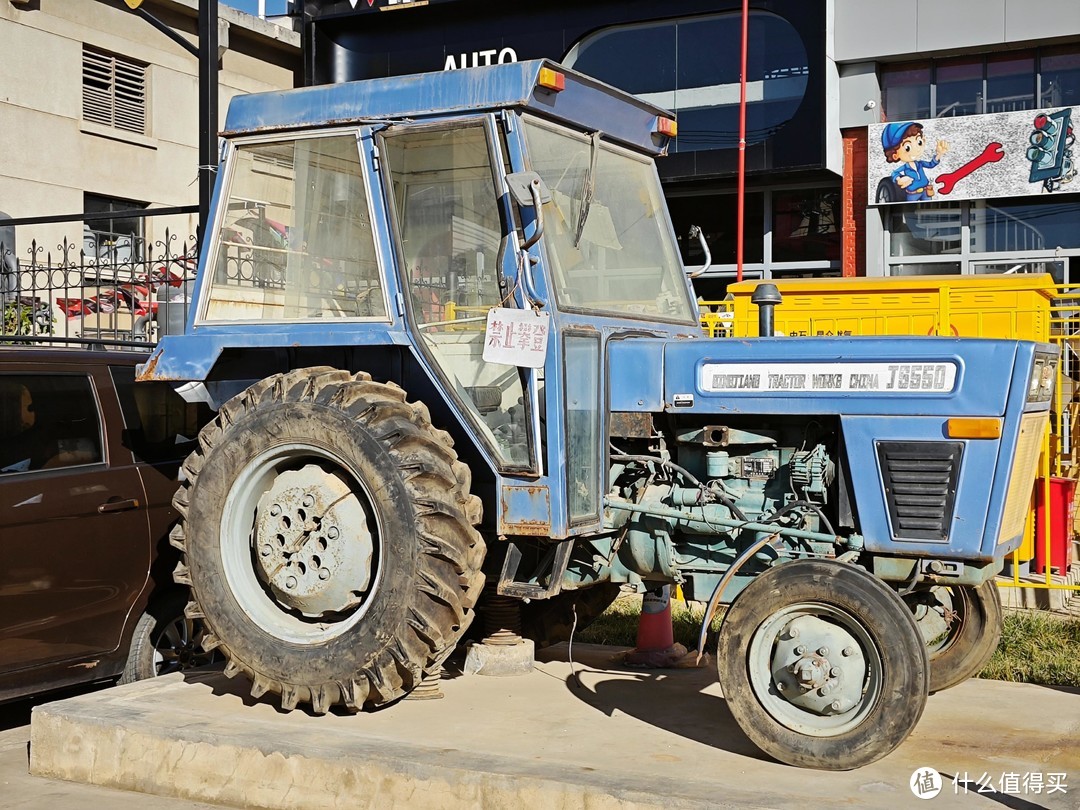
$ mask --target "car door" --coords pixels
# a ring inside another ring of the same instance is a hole
[[[0,367],[0,658],[0,689],[11,674],[59,662],[70,662],[93,677],[88,661],[118,648],[129,609],[147,582],[150,552],[143,489],[130,452],[123,447],[120,410],[105,365],[82,362],[9,364]]]

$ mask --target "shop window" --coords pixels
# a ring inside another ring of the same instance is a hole
[[[733,194],[710,195],[680,196],[668,198],[668,205],[683,261],[686,266],[701,266],[705,261],[700,245],[700,240],[689,236],[690,226],[697,225],[701,228],[709,247],[714,265],[736,264],[737,195]],[[760,263],[764,261],[764,193],[747,193],[744,232],[744,263]]]
[[[929,65],[909,65],[888,68],[882,71],[881,80],[884,112],[888,120],[911,120],[930,117],[930,95],[931,71]]]
[[[994,55],[988,57],[986,69],[986,91],[985,112],[989,113],[1017,111],[1035,109],[1035,59],[1032,53]]]
[[[882,65],[880,76],[884,113],[887,120],[898,121],[999,112],[1010,112],[1045,107],[1080,106],[1080,47],[1072,45],[962,58]]]
[[[1055,107],[1080,105],[1080,53],[1075,45],[1069,48],[1045,49],[1041,61],[1041,87],[1040,100],[1042,106]]]
[[[1071,249],[1080,248],[1080,229],[1075,224],[1080,221],[1080,200],[1066,198],[1025,200],[978,200],[971,203],[970,249],[981,252],[1039,250],[1060,248]]]
[[[147,65],[123,57],[83,46],[82,81],[83,97],[82,106],[83,120],[142,135],[147,134]]]
[[[777,192],[773,195],[772,254],[774,262],[840,261],[842,247],[840,217],[840,195],[839,191],[815,189]]]
[[[936,70],[937,86],[935,109],[935,117],[948,117],[983,113],[983,60],[962,59],[943,62],[938,65]]]
[[[961,253],[962,240],[962,211],[960,205],[931,205],[898,206],[888,210],[891,256],[926,256]]]
[[[641,25],[612,27],[594,33],[570,50],[564,61],[567,65],[678,113],[679,133],[672,147],[673,153],[734,147],[738,146],[740,54],[738,47],[718,47],[718,43],[739,43],[741,14],[730,13]],[[766,141],[790,120],[803,101],[809,74],[808,56],[800,35],[785,19],[769,13],[752,11],[749,22],[747,144]]]

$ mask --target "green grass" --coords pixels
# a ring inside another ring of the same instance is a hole
[[[1080,687],[1080,619],[1059,616],[1044,612],[1027,611],[1006,613],[1001,643],[980,677],[1009,681],[1072,687]]]
[[[1042,612],[1006,612],[1000,645],[980,677],[1008,681],[1074,687],[1080,687],[1080,620]],[[632,647],[635,643],[641,598],[631,596],[618,599],[590,626],[577,634],[576,640],[587,643]],[[675,641],[691,649],[696,648],[703,607],[688,608],[684,603],[673,602],[672,616]],[[714,654],[719,622],[714,618],[705,649]]]

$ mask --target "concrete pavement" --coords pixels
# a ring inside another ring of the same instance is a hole
[[[769,762],[745,739],[727,710],[712,669],[636,672],[611,665],[612,649],[575,645],[580,686],[571,674],[564,645],[545,652],[534,673],[518,678],[455,677],[443,681],[445,700],[406,702],[370,714],[315,717],[299,712],[286,714],[246,696],[246,685],[215,674],[157,679],[41,706],[34,709],[32,760],[35,778],[12,766],[11,751],[25,767],[25,749],[0,752],[0,807],[198,807],[197,801],[255,808],[647,807],[834,808],[962,807],[1073,810],[1080,807],[1080,692],[977,680],[932,697],[917,731],[892,756],[856,772],[809,772]],[[927,803],[916,798],[908,786],[913,774],[931,768],[941,773],[942,792]],[[174,797],[165,800],[107,790],[121,788]],[[54,776],[94,783],[97,787],[51,781]],[[996,792],[979,794],[991,781]]]

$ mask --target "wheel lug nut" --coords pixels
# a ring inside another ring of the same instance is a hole
[[[281,507],[277,504],[273,504],[270,509],[271,516],[277,516],[281,514]]]
[[[272,552],[272,547],[268,544],[264,544],[260,550],[261,556],[265,557],[269,557]]]
[[[849,657],[855,654],[855,648],[850,646],[842,649],[842,656]]]
[[[777,682],[776,685],[777,690],[782,692],[786,689],[786,685],[785,683],[781,681],[782,682]]]
[[[824,696],[828,695],[832,690],[832,686],[827,684],[819,688],[819,695]]]
[[[788,634],[790,639],[794,639],[798,638],[800,634],[798,628],[789,628]]]
[[[818,654],[823,657],[827,656],[829,652],[828,648],[823,646],[824,647],[819,648],[818,650]]]
[[[832,667],[830,670],[830,676],[834,677],[838,677],[840,674],[840,669],[837,667]]]
[[[798,645],[795,649],[796,654],[802,656],[806,651],[806,647],[802,645]]]
[[[833,711],[839,711],[841,707],[840,701],[833,701],[830,705],[830,709]]]
[[[328,568],[321,568],[318,575],[320,580],[324,581],[330,579],[331,573]]]
[[[297,585],[297,578],[291,576],[286,579],[285,583],[286,589],[294,589]]]
[[[304,506],[309,508],[313,506],[315,501],[312,495],[308,494],[304,496],[302,502]]]
[[[333,540],[337,539],[339,535],[339,531],[336,526],[332,526],[327,529],[326,535],[328,539]]]

